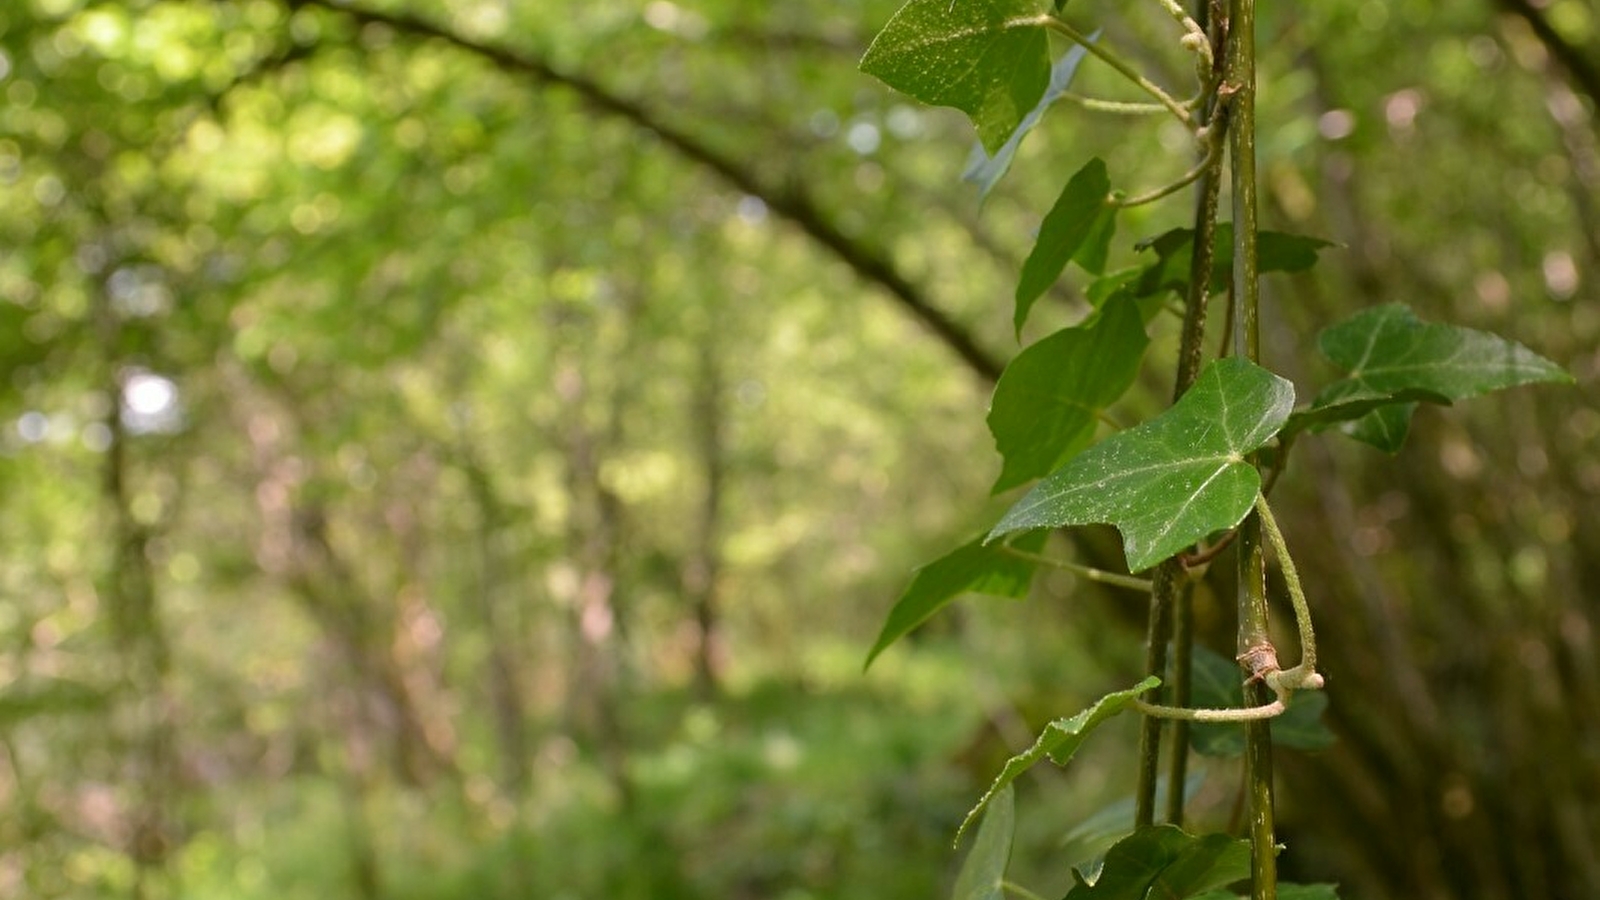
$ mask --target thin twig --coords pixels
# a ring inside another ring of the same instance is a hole
[[[1042,17],[1045,25],[1068,39],[1081,46],[1131,81],[1169,111],[1181,122],[1192,130],[1196,127],[1190,110],[1100,42],[1091,41],[1074,27],[1057,17],[1048,15]]]
[[[1152,582],[1134,576],[1105,571],[1069,561],[1055,559],[1026,551],[1007,545],[998,546],[1000,552],[1019,559],[1067,571],[1087,580],[1145,593],[1151,592]]]

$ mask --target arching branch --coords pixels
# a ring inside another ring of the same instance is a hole
[[[1569,74],[1576,88],[1589,96],[1596,105],[1600,105],[1600,65],[1596,65],[1595,56],[1582,48],[1574,45],[1556,31],[1544,14],[1529,0],[1496,0],[1502,8],[1524,19],[1538,39],[1548,51]]]
[[[886,290],[910,315],[925,326],[978,376],[991,383],[997,380],[1004,364],[979,345],[967,330],[941,310],[884,255],[849,238],[827,218],[811,198],[794,186],[780,189],[763,183],[752,169],[694,135],[667,122],[646,107],[578,74],[561,71],[539,56],[474,40],[414,15],[359,8],[324,0],[285,0],[291,8],[319,7],[364,23],[378,23],[408,37],[440,40],[490,62],[503,71],[574,92],[593,112],[623,120],[651,133],[682,157],[710,171],[741,192],[760,198],[774,214],[794,225],[860,277]]]

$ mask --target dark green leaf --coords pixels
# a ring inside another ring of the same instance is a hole
[[[1109,261],[1110,247],[1115,234],[1117,217],[1115,208],[1109,206],[1096,219],[1094,228],[1085,239],[1073,259],[1082,269],[1097,276],[1104,274]]]
[[[1095,727],[1120,712],[1141,694],[1160,685],[1160,679],[1152,676],[1130,689],[1105,695],[1090,707],[1069,718],[1061,718],[1049,723],[1031,747],[1008,761],[985,794],[968,814],[957,833],[957,841],[970,824],[998,794],[1029,768],[1047,756],[1058,765],[1065,765]]]
[[[1145,296],[1167,290],[1186,293],[1192,261],[1193,230],[1179,228],[1139,242],[1135,246],[1137,250],[1155,250],[1158,260],[1146,267],[1135,288],[1136,295]],[[1260,231],[1258,235],[1258,266],[1261,273],[1305,271],[1315,264],[1321,250],[1334,245],[1321,239],[1272,231]],[[1224,222],[1217,225],[1210,284],[1212,292],[1225,290],[1231,278],[1232,250],[1231,224]]]
[[[1259,473],[1244,458],[1271,438],[1287,418],[1294,399],[1291,383],[1245,360],[1227,357],[1204,368],[1192,389],[1162,415],[1097,443],[1042,481],[1007,512],[988,539],[1027,529],[1096,523],[1114,524],[1122,532],[1129,571],[1141,571],[1212,533],[1236,526],[1251,508],[1260,485]]]
[[[1012,788],[1008,786],[998,793],[988,805],[973,848],[969,853],[958,875],[953,893],[954,900],[1004,900],[1003,881],[1012,850],[1015,830],[1014,796]]]
[[[1066,900],[1148,900],[1152,898],[1185,898],[1247,878],[1250,873],[1250,843],[1221,834],[1211,834],[1196,838],[1171,824],[1140,829],[1117,843],[1107,853],[1099,875],[1092,885],[1080,883],[1067,894]]]
[[[1045,25],[1049,17],[1042,0],[986,0],[982,2],[939,0],[909,0],[874,39],[861,62],[860,69],[924,103],[958,108],[970,116],[987,151],[997,153],[1045,92],[1050,78],[1050,62]]]
[[[1043,220],[1037,240],[1024,264],[1015,296],[1014,326],[1019,335],[1033,305],[1056,280],[1070,261],[1083,249],[1092,246],[1089,239],[1107,228],[1101,219],[1115,215],[1109,201],[1110,185],[1104,162],[1095,157],[1075,173]],[[1103,257],[1098,260],[1103,270]]]
[[[1357,418],[1347,430],[1353,437],[1392,452],[1402,446],[1415,400],[1424,399],[1435,402],[1462,399],[1499,389],[1538,382],[1571,382],[1571,376],[1552,362],[1515,343],[1492,334],[1456,326],[1422,322],[1402,303],[1373,307],[1323,331],[1318,342],[1324,356],[1350,374],[1320,392],[1311,409],[1337,411],[1306,424],[1310,428],[1324,427],[1341,418]],[[1387,396],[1393,405],[1371,408],[1373,402]]]
[[[1134,381],[1148,340],[1136,304],[1125,301],[1110,303],[1104,311],[1083,325],[1067,328],[1029,346],[1010,362],[998,383],[987,421],[1005,465],[993,489],[997,493],[1043,475],[1092,442],[1100,412],[1120,397]]]
[[[985,545],[980,537],[918,569],[911,583],[895,603],[864,664],[865,669],[887,647],[919,625],[961,594],[970,592],[1015,599],[1027,596],[1036,564],[1008,554],[1001,547]],[[1040,533],[1011,542],[1020,549],[1036,551],[1043,545],[1046,534]]]
[[[1417,405],[1414,401],[1381,407],[1347,424],[1341,429],[1343,433],[1354,439],[1389,453],[1397,453],[1403,446],[1408,435],[1411,418]]]
[[[1007,172],[1024,137],[1041,121],[1046,109],[1065,92],[1088,51],[1082,45],[1074,45],[1052,65],[1048,86],[1038,102],[1024,117],[1002,147],[991,156],[981,143],[974,148],[967,168],[961,178],[978,186],[981,198],[986,198],[994,186]]]
[[[1342,396],[1319,397],[1323,405],[1293,412],[1281,433],[1288,435],[1304,431],[1320,431],[1332,426],[1360,420],[1381,409],[1387,408],[1394,410],[1404,405],[1405,413],[1398,422],[1397,441],[1403,442],[1411,410],[1417,402],[1428,402],[1448,406],[1452,401],[1447,397],[1423,390],[1402,390],[1391,393],[1376,391],[1351,382],[1350,390]],[[1389,450],[1381,433],[1373,439],[1380,441],[1379,446]],[[1362,423],[1349,428],[1366,427],[1369,423]],[[1376,425],[1382,427],[1386,424],[1377,420]],[[1393,449],[1397,450],[1400,444],[1395,442]]]
[[[1320,721],[1328,703],[1327,695],[1320,692],[1302,691],[1292,695],[1288,709],[1270,722],[1275,745],[1305,750],[1319,750],[1330,746],[1336,738]],[[1237,707],[1243,704],[1242,672],[1238,665],[1203,647],[1196,646],[1193,653],[1191,669],[1191,704],[1197,707],[1222,708]],[[1196,752],[1212,757],[1237,757],[1245,751],[1244,731],[1241,725],[1220,723],[1193,723],[1190,731],[1192,745]]]

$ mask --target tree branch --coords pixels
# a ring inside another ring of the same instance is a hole
[[[1496,0],[1500,7],[1524,19],[1547,50],[1567,71],[1579,90],[1587,94],[1596,105],[1600,107],[1600,66],[1596,65],[1594,56],[1580,47],[1574,46],[1555,30],[1544,15],[1528,0]]]
[[[976,374],[990,383],[997,381],[1004,364],[980,346],[965,328],[938,308],[885,256],[849,238],[823,214],[812,198],[792,187],[779,189],[764,183],[751,168],[692,134],[665,121],[644,106],[578,74],[561,71],[539,56],[480,42],[413,15],[341,5],[330,0],[284,0],[291,9],[319,7],[364,23],[378,23],[410,37],[440,40],[487,61],[506,72],[572,91],[593,112],[623,120],[651,133],[685,159],[707,169],[738,190],[762,200],[772,212],[791,223],[863,279],[884,289],[914,318],[923,324]]]

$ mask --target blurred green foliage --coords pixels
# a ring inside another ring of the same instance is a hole
[[[1063,574],[1041,579],[1029,601],[963,603],[860,674],[861,660],[912,568],[961,541],[1000,465],[980,417],[991,387],[978,360],[1014,352],[1008,299],[1033,230],[1069,173],[1099,155],[1116,181],[1186,163],[1182,134],[1067,109],[1042,123],[980,213],[960,163],[974,136],[956,114],[923,110],[856,72],[856,61],[897,4],[372,1],[369,17],[289,0],[15,0],[0,12],[0,843],[0,897],[882,897],[947,892],[957,864],[948,842],[980,785],[1044,723],[1130,681],[1141,613]],[[1323,382],[1308,335],[1360,306],[1403,300],[1424,316],[1505,333],[1572,369],[1578,389],[1417,415],[1411,461],[1382,469],[1354,448],[1315,445],[1284,529],[1329,536],[1300,568],[1325,608],[1333,749],[1285,759],[1285,825],[1305,880],[1340,880],[1351,896],[1584,896],[1594,893],[1600,711],[1593,644],[1600,479],[1593,348],[1600,343],[1595,102],[1521,18],[1490,4],[1340,2],[1265,9],[1262,166],[1271,227],[1332,239],[1315,278],[1272,276],[1266,335],[1274,368]],[[1086,748],[1069,789],[1020,783],[1017,873],[1064,891],[1072,884],[1056,849],[1072,823],[1119,796],[1128,760]],[[1156,6],[1110,16],[1105,36],[1175,82],[1187,63]],[[1132,242],[1185,224],[1178,206],[1122,214],[1110,266],[1141,263]],[[1541,13],[1572,46],[1592,51],[1600,24],[1583,0],[1554,0]],[[1045,334],[1083,313],[1073,274],[1032,311],[1030,335]],[[1195,796],[1196,816],[1226,824],[1233,776],[1220,763]],[[1148,384],[1121,401],[1129,421],[1160,409],[1166,391]],[[1216,604],[1199,603],[1199,624],[1218,648],[1232,640]],[[1074,89],[1113,96],[1119,84],[1087,62]],[[1114,535],[1084,548],[1114,561]]]

